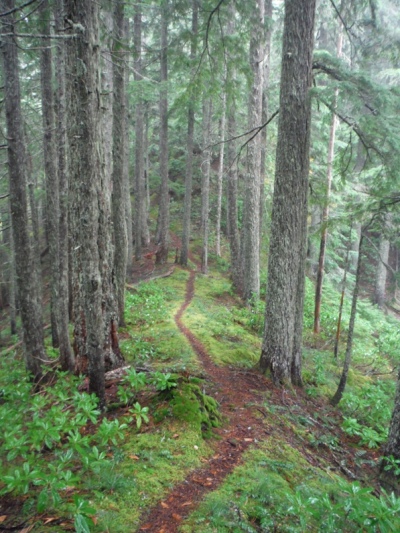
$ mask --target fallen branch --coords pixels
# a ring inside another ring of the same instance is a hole
[[[134,283],[130,284],[126,284],[126,288],[131,289],[136,289],[137,285],[141,283],[142,282],[147,282],[152,281],[157,279],[169,277],[173,273],[175,269],[175,265],[173,265],[170,270],[165,273],[154,276],[147,278],[142,279]]]

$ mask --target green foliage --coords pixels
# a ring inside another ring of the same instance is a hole
[[[177,376],[170,373],[155,372],[152,376],[151,381],[155,387],[157,391],[163,392],[165,391],[169,391],[177,386],[176,380]]]
[[[139,284],[134,292],[127,293],[125,305],[126,311],[126,323],[133,326],[144,326],[149,327],[163,321],[168,317],[166,305],[166,302],[173,297],[173,291],[165,289],[153,282]]]
[[[129,412],[135,419],[137,428],[140,429],[142,424],[142,422],[148,423],[149,421],[148,413],[149,409],[148,407],[143,407],[138,403],[140,402],[136,402],[133,407],[129,411]]]
[[[183,533],[241,532],[276,531],[289,533],[309,531],[327,531],[333,533],[340,531],[353,532],[395,532],[400,526],[400,500],[393,495],[384,493],[378,498],[373,495],[373,489],[362,487],[358,482],[350,483],[336,476],[329,476],[317,468],[310,469],[304,462],[297,451],[288,447],[281,451],[279,440],[262,445],[262,450],[247,451],[244,464],[235,470],[214,493],[210,494],[182,527]]]
[[[97,424],[100,413],[97,407],[97,400],[94,395],[78,392],[79,379],[62,372],[55,373],[55,383],[38,392],[32,392],[32,385],[23,372],[13,367],[5,369],[6,361],[3,361],[1,369],[3,395],[0,404],[0,424],[4,430],[0,436],[0,494],[11,493],[15,495],[28,494],[35,496],[38,513],[52,507],[58,507],[63,500],[62,496],[67,487],[81,487],[82,479],[76,472],[97,473],[109,460],[106,455],[109,445],[123,439],[127,425],[117,420],[109,421],[104,417],[99,426],[92,433],[86,433],[85,428],[88,424]],[[77,501],[75,523],[78,531],[89,531],[89,514],[94,514],[83,501]]]
[[[74,495],[74,508],[73,512],[74,518],[74,524],[76,533],[90,533],[93,523],[92,516],[95,516],[96,511],[89,503],[78,495]]]

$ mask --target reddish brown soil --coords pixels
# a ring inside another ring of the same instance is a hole
[[[243,453],[248,447],[252,446],[274,434],[291,445],[301,450],[304,456],[312,466],[325,466],[328,462],[332,469],[340,470],[351,480],[359,477],[358,467],[355,463],[353,450],[347,436],[341,433],[337,428],[335,411],[326,405],[311,401],[300,391],[289,392],[283,389],[278,389],[266,378],[256,371],[242,371],[215,365],[203,345],[182,322],[182,316],[193,298],[196,272],[192,270],[188,280],[185,300],[176,315],[175,320],[180,330],[187,338],[201,361],[208,378],[206,392],[218,400],[225,424],[215,432],[218,438],[214,443],[215,453],[205,466],[190,473],[184,481],[176,486],[162,501],[144,514],[139,530],[154,533],[176,533],[182,520],[190,514],[204,495],[218,487],[229,473],[241,462]],[[287,409],[283,416],[304,416],[312,421],[314,434],[321,435],[318,451],[306,440],[288,428],[288,424],[278,415],[270,415],[262,406],[268,390],[268,402]],[[329,423],[332,429],[332,436],[341,438],[340,447],[330,447],[328,439],[322,437],[330,434]],[[370,465],[366,471],[363,464],[363,477],[367,472],[374,473]],[[367,452],[370,460],[374,458]]]

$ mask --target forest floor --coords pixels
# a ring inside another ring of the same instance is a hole
[[[207,441],[210,450],[201,456],[201,466],[192,468],[188,465],[177,482],[170,483],[168,490],[163,489],[157,497],[150,498],[150,506],[143,506],[124,531],[142,531],[152,533],[163,533],[209,531],[219,532],[219,528],[203,529],[189,518],[209,494],[216,491],[240,465],[245,463],[248,451],[260,449],[263,454],[269,445],[271,467],[284,469],[288,466],[279,463],[289,449],[294,451],[304,464],[298,466],[301,478],[305,468],[340,476],[350,482],[356,481],[373,488],[374,494],[379,495],[380,491],[377,480],[379,451],[360,446],[358,437],[350,436],[341,429],[342,415],[339,410],[332,407],[325,396],[313,396],[299,388],[278,388],[254,366],[250,369],[232,364],[221,364],[211,349],[205,346],[186,315],[196,296],[196,283],[207,283],[206,277],[200,273],[197,257],[190,253],[191,268],[185,269],[171,263],[158,269],[154,263],[156,248],[152,247],[145,251],[142,262],[134,262],[133,283],[168,276],[175,270],[187,276],[185,290],[180,306],[174,312],[175,325],[188,341],[197,359],[199,369],[198,373],[203,379],[202,392],[217,400],[221,422],[218,427],[213,428],[211,437]],[[56,515],[46,524],[38,525],[38,516],[31,516],[21,530],[15,525],[21,523],[19,514],[23,500],[13,500],[6,495],[0,501],[0,531],[72,531],[74,526],[64,517],[56,521]],[[221,307],[236,305],[237,301],[226,292],[220,300]],[[113,383],[107,390],[108,403],[117,400],[117,384]],[[95,527],[94,531],[111,533],[122,531],[111,526],[104,528]],[[112,413],[112,420],[126,414],[126,408]],[[146,430],[147,434],[157,430],[154,421]],[[173,242],[176,249],[181,244],[175,236]],[[64,528],[53,529],[58,521]],[[287,472],[282,475],[288,479],[293,475]],[[156,476],[160,473],[153,471],[147,475]],[[255,531],[265,531],[254,524]],[[129,331],[125,330],[125,337],[129,338]],[[279,527],[270,531],[281,531]],[[296,457],[291,461],[296,464]]]
[[[214,491],[242,460],[243,454],[248,447],[253,447],[273,436],[297,449],[311,466],[340,472],[351,481],[357,480],[366,481],[379,492],[376,468],[372,466],[379,458],[377,451],[365,450],[362,466],[357,460],[356,440],[339,429],[341,415],[325,401],[311,399],[300,389],[278,388],[257,370],[243,370],[215,364],[206,348],[181,319],[194,298],[196,274],[200,271],[193,268],[187,281],[185,298],[174,318],[179,329],[186,337],[200,361],[205,373],[206,393],[218,401],[223,420],[222,426],[214,430],[213,454],[202,467],[191,472],[182,482],[178,484],[156,505],[144,512],[139,530],[151,533],[177,533],[183,520],[188,517],[206,494]],[[269,403],[281,409],[295,419],[305,418],[313,422],[314,432],[317,427],[324,437],[318,445],[318,451],[294,429],[290,430],[283,416],[265,409],[266,391]],[[330,440],[339,438],[340,448],[329,446]],[[199,263],[191,253],[190,260],[199,267]]]

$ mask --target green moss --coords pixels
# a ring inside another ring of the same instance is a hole
[[[220,423],[220,416],[218,408],[218,404],[215,399],[203,393],[198,385],[194,383],[187,383],[172,391],[173,397],[171,401],[172,415],[179,419],[186,422],[197,431],[202,432],[204,436],[209,436],[213,427],[217,427]]]
[[[128,436],[122,448],[119,452],[120,460],[115,466],[114,473],[121,479],[115,489],[104,492],[100,490],[95,491],[93,503],[98,510],[98,524],[94,531],[98,532],[109,531],[116,533],[126,533],[127,527],[131,531],[135,531],[142,513],[166,495],[171,488],[186,477],[189,471],[199,467],[203,459],[211,454],[211,449],[201,436],[197,429],[187,424],[175,420],[161,425],[153,432],[137,434],[134,432]]]
[[[302,533],[306,531],[352,532],[381,530],[374,525],[380,523],[380,514],[390,516],[390,520],[397,524],[399,520],[396,502],[382,501],[371,495],[371,489],[362,489],[358,483],[351,484],[331,472],[309,465],[300,451],[279,439],[273,437],[260,444],[260,448],[248,450],[244,455],[244,462],[231,473],[216,491],[207,495],[201,504],[188,518],[181,527],[181,533],[219,533],[268,531],[291,532]],[[382,525],[387,526],[386,518],[382,518]]]

